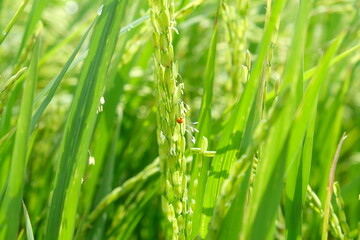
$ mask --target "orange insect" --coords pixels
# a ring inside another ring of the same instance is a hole
[[[180,117],[176,119],[176,122],[180,124],[184,123],[184,119]]]

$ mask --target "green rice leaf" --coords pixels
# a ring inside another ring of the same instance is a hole
[[[0,38],[0,46],[4,40],[5,40],[13,26],[17,20],[19,16],[23,11],[29,1],[30,0],[23,0],[23,1],[20,6],[16,12],[14,16],[6,27],[1,33]]]
[[[97,19],[95,19],[83,36],[75,49],[70,57],[65,64],[61,71],[43,90],[37,97],[35,101],[36,102],[40,100],[40,97],[46,94],[45,98],[40,105],[37,110],[34,114],[32,118],[31,125],[31,132],[33,131],[41,116],[50,102],[54,96],[57,89],[69,68],[71,64],[74,60],[76,56],[84,42],[87,37],[88,34],[92,28]]]
[[[219,194],[222,183],[227,176],[232,163],[236,159],[236,154],[240,146],[242,136],[245,131],[246,122],[254,99],[256,94],[257,87],[259,83],[264,61],[270,44],[272,35],[275,30],[280,17],[280,14],[284,4],[284,1],[275,1],[273,9],[273,14],[271,15],[269,23],[265,31],[259,52],[258,58],[254,68],[251,73],[250,78],[246,84],[245,89],[235,107],[228,124],[225,129],[217,149],[217,154],[212,163],[205,192],[204,207],[201,225],[201,236],[205,238],[207,231],[207,227],[210,221],[215,203]]]
[[[27,23],[23,37],[18,51],[17,60],[18,60],[22,52],[30,38],[33,33],[36,29],[37,24],[41,18],[42,13],[47,3],[47,0],[35,0],[32,6],[32,7]]]
[[[27,210],[25,203],[22,201],[23,210],[25,219],[26,232],[27,238],[29,240],[34,240],[34,236],[32,227],[30,217]]]
[[[204,92],[202,98],[202,103],[200,111],[199,124],[199,132],[196,136],[198,140],[198,147],[204,141],[202,137],[206,137],[210,138],[211,134],[211,106],[213,93],[214,77],[215,66],[217,45],[218,28],[220,8],[221,1],[219,1],[217,12],[217,16],[215,20],[207,59],[205,75],[204,82]],[[201,155],[196,155],[193,162],[192,167],[192,172],[189,190],[190,195],[190,199],[194,199],[196,203],[192,220],[192,229],[191,238],[195,237],[199,234],[203,205],[205,189],[207,180],[210,163],[209,159]],[[197,195],[193,196],[194,181],[197,181],[197,187],[196,194]],[[201,158],[202,163],[202,167],[200,170],[198,166],[199,158]]]
[[[21,208],[21,203],[25,182],[26,162],[30,133],[30,123],[33,105],[34,95],[38,71],[38,61],[40,53],[40,40],[38,35],[34,48],[31,61],[28,70],[28,75],[24,83],[19,116],[17,124],[17,130],[15,134],[15,140],[11,160],[10,170],[8,176],[8,182],[1,207],[0,216],[0,225],[2,226],[0,230],[0,238],[11,240],[16,238],[19,225]]]
[[[101,15],[95,25],[90,44],[89,53],[85,61],[80,79],[71,109],[69,118],[66,125],[66,129],[62,143],[60,159],[47,227],[46,239],[72,239],[75,224],[77,204],[79,200],[80,188],[88,157],[88,151],[97,115],[97,110],[104,85],[105,85],[106,75],[112,56],[114,50],[127,1],[112,1],[108,0],[104,4]]]
[[[258,238],[263,239],[272,237],[273,232],[269,231],[256,231],[257,227],[262,226],[266,229],[270,229],[274,227],[276,216],[282,190],[283,179],[286,171],[286,165],[283,159],[287,159],[287,167],[291,167],[305,135],[312,111],[311,110],[319,92],[321,85],[325,78],[330,61],[336,52],[343,38],[340,35],[328,50],[321,62],[319,70],[305,92],[304,97],[296,113],[289,137],[283,135],[283,140],[279,142],[279,138],[273,131],[279,132],[280,128],[284,128],[287,118],[291,113],[289,106],[285,109],[272,129],[269,136],[264,153],[264,158],[259,166],[258,172],[255,179],[255,184],[252,199],[250,203],[249,210],[252,214],[249,219],[244,237],[245,239]],[[286,147],[286,141],[288,146],[288,150]],[[273,139],[277,136],[277,140]]]

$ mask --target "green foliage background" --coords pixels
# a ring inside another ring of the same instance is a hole
[[[185,221],[186,228],[193,230],[185,235],[189,239],[360,239],[360,24],[360,2],[356,0],[252,0],[176,0],[176,23],[172,41],[179,68],[178,83],[184,83],[183,100],[189,107],[185,122],[187,142],[186,152],[190,216]],[[157,126],[153,59],[154,53],[148,2],[139,0],[70,1],[60,0],[0,0],[0,57],[0,239],[170,239],[166,229],[167,215],[161,212],[161,187],[156,130]],[[331,166],[337,160],[337,164],[334,179],[330,174]],[[348,135],[342,146],[337,147],[344,132]],[[326,189],[332,189],[333,181],[337,181],[333,194]]]

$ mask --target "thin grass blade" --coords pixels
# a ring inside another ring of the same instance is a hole
[[[25,219],[25,221],[26,235],[28,240],[34,240],[34,236],[32,227],[30,217],[27,210],[25,203],[22,201],[23,210]]]
[[[54,96],[57,89],[65,75],[80,49],[97,19],[97,17],[92,23],[83,36],[70,57],[65,64],[60,73],[56,76],[54,80],[49,83],[45,88],[43,92],[38,95],[35,101],[35,102],[39,101],[41,96],[46,94],[45,92],[47,92],[47,94],[45,98],[34,114],[32,118],[31,125],[31,132],[33,131],[41,116],[50,102]]]
[[[230,120],[225,129],[217,149],[217,154],[213,160],[205,192],[204,205],[204,211],[201,222],[201,236],[205,238],[207,231],[207,227],[210,221],[217,198],[223,181],[227,178],[229,170],[233,161],[235,160],[237,151],[240,147],[241,140],[249,113],[256,94],[257,87],[259,83],[264,61],[270,45],[272,35],[276,28],[285,1],[281,0],[275,2],[273,8],[273,14],[271,15],[269,23],[266,28],[259,52],[258,58],[254,68],[251,73],[250,78],[246,84],[244,91],[235,107]]]
[[[58,172],[48,221],[46,239],[72,239],[75,226],[75,219],[82,178],[84,173],[88,157],[88,150],[97,116],[97,110],[98,106],[105,82],[107,71],[110,63],[117,39],[127,1],[112,1],[108,0],[104,4],[101,15],[95,25],[90,44],[89,53],[85,61],[76,94],[70,111],[70,115],[66,127],[66,131],[63,140]]]
[[[0,46],[4,40],[5,40],[12,28],[15,23],[20,15],[23,11],[29,1],[30,0],[24,0],[21,4],[20,6],[16,12],[14,16],[4,30],[1,32],[0,37]]]
[[[221,1],[219,1],[216,18],[215,19],[213,31],[206,65],[205,77],[204,82],[204,92],[202,98],[202,103],[200,111],[199,124],[199,132],[196,136],[198,140],[198,146],[203,141],[203,137],[207,137],[210,138],[211,134],[211,106],[213,93],[214,77],[216,55],[218,30],[219,16],[221,5]],[[192,174],[191,178],[189,191],[190,195],[190,199],[194,199],[196,204],[194,210],[193,208],[194,213],[192,219],[192,229],[191,238],[196,237],[199,233],[203,204],[205,190],[209,167],[210,167],[210,161],[203,156],[195,156],[195,158],[192,167]],[[193,193],[194,184],[197,180],[197,190]],[[202,165],[199,169],[199,161],[202,161]]]
[[[15,141],[12,154],[10,169],[8,176],[8,182],[3,201],[1,205],[0,218],[0,225],[2,226],[0,230],[0,238],[11,240],[16,238],[20,220],[21,204],[23,190],[25,183],[26,160],[30,134],[30,125],[35,89],[37,79],[38,65],[38,61],[40,53],[40,39],[38,35],[36,39],[31,61],[28,70],[29,72],[23,87],[23,92],[20,106],[20,110],[15,137]]]
[[[41,18],[42,13],[47,3],[47,0],[35,0],[32,6],[32,7],[27,23],[25,30],[18,52],[16,59],[17,61],[30,38],[36,28],[36,25]]]

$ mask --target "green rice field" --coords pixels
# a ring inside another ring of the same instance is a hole
[[[67,0],[0,0],[0,240],[103,240],[302,240],[360,240],[360,0]]]

